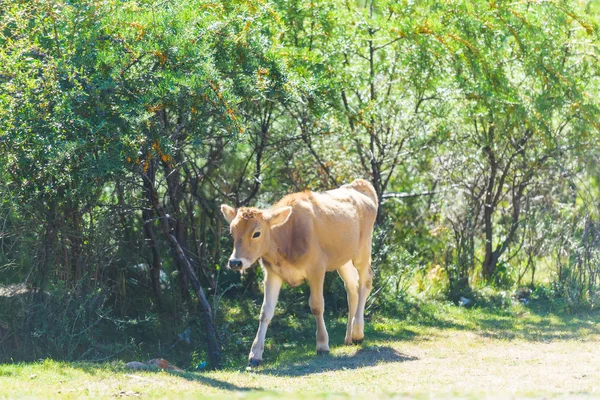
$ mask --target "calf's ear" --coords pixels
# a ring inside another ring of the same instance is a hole
[[[282,225],[287,222],[292,212],[292,207],[286,206],[270,212],[269,211],[268,217],[264,219],[266,219],[269,223],[272,228]]]
[[[236,215],[236,210],[228,205],[222,204],[221,207],[221,211],[227,222],[230,223],[232,222]]]

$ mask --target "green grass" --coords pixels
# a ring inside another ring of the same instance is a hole
[[[314,322],[301,316],[294,324],[276,326],[269,332],[264,366],[249,372],[245,371],[245,358],[241,355],[235,366],[221,371],[172,373],[127,371],[121,362],[100,364],[68,363],[46,360],[34,363],[9,364],[0,366],[0,398],[37,397],[86,398],[143,397],[172,398],[214,396],[222,398],[311,398],[344,399],[373,393],[374,398],[387,398],[396,396],[423,397],[478,397],[485,395],[496,397],[521,396],[547,397],[593,393],[600,389],[600,314],[595,312],[567,315],[555,313],[548,304],[538,303],[527,308],[519,305],[500,311],[480,308],[466,309],[445,304],[433,303],[413,307],[404,315],[396,318],[373,315],[368,323],[365,343],[360,346],[343,346],[344,319],[330,319],[328,323],[332,353],[324,358],[314,355]]]

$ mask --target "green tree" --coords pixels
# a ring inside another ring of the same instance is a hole
[[[456,97],[465,105],[460,109],[452,143],[456,144],[447,157],[461,162],[451,170],[458,171],[464,168],[464,176],[457,181],[477,203],[475,215],[480,216],[484,250],[482,272],[486,280],[492,279],[501,258],[517,237],[517,232],[524,222],[523,204],[549,164],[560,161],[577,143],[573,139],[597,137],[597,109],[592,93],[596,89],[598,73],[593,43],[597,40],[597,32],[591,23],[579,15],[580,11],[567,4],[549,3],[538,4],[466,3],[455,4],[438,18],[440,39],[451,53]]]

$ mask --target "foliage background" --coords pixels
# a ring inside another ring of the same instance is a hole
[[[267,206],[285,194],[303,189],[328,190],[361,176],[374,183],[381,205],[374,246],[375,289],[367,309],[401,318],[420,303],[435,299],[503,307],[510,296],[523,300],[552,299],[569,311],[597,307],[599,298],[598,69],[598,3],[593,1],[496,2],[470,1],[224,1],[0,1],[0,352],[0,361],[50,358],[95,360],[164,356],[192,366],[203,360],[235,366],[251,341],[260,302],[260,270],[240,276],[223,268],[232,245],[217,207],[221,204]],[[276,329],[293,329],[306,314],[306,287],[283,293]],[[326,304],[335,316],[346,308],[342,283],[334,275],[327,279]],[[222,360],[211,359],[211,331],[214,327]]]

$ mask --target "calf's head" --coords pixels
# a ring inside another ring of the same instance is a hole
[[[242,207],[237,210],[224,204],[221,207],[221,211],[227,221],[230,225],[230,230],[234,243],[233,251],[228,261],[228,265],[231,269],[238,270],[244,270],[251,266],[270,249],[272,229],[285,224],[288,220],[292,212],[292,208],[288,206],[279,208],[274,210],[262,210],[255,208],[250,208]]]

